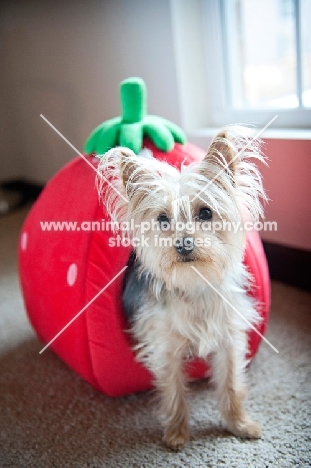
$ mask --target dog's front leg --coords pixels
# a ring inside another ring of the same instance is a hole
[[[228,430],[239,437],[252,438],[256,438],[260,437],[261,430],[259,424],[250,418],[244,409],[244,402],[246,394],[246,387],[244,381],[245,362],[246,340],[245,334],[238,334],[233,341],[224,345],[217,350],[213,359],[213,379],[216,385],[219,397],[219,408],[226,422]]]
[[[178,450],[183,447],[189,438],[189,414],[188,405],[186,399],[186,387],[185,378],[183,370],[183,356],[182,349],[176,350],[172,349],[174,340],[169,341],[170,349],[163,350],[158,356],[156,368],[153,368],[155,378],[155,382],[160,398],[160,406],[161,416],[164,426],[164,435],[163,439],[166,445],[174,450]]]

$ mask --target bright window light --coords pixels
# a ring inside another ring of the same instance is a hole
[[[229,105],[236,109],[285,109],[311,107],[311,0],[223,0],[220,2],[221,12],[223,53],[225,68],[228,72],[225,78],[226,98]]]
[[[259,128],[278,115],[270,129],[283,138],[310,138],[311,130],[311,0],[170,0],[172,16],[174,44],[176,55],[177,74],[183,124],[187,131],[193,134],[200,134],[231,123],[245,123]]]

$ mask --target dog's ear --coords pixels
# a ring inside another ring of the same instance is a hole
[[[142,199],[146,194],[150,194],[155,186],[161,178],[161,163],[152,157],[152,153],[148,150],[143,150],[138,156],[134,152],[127,148],[120,147],[115,149],[118,154],[117,158],[118,162],[118,169],[116,173],[125,190],[125,194],[128,200],[132,200],[135,195],[137,199]]]
[[[234,143],[234,138],[231,137],[233,136],[227,129],[220,131],[217,135],[212,141],[209,147],[206,155],[204,159],[205,162],[217,164],[220,168],[224,170],[232,177],[234,177],[236,170],[238,151]]]
[[[97,171],[97,178],[96,182],[98,191],[100,196],[104,201],[104,203],[113,206],[115,203],[114,195],[116,194],[120,195],[119,198],[125,201],[124,192],[126,193],[128,180],[130,179],[135,170],[137,163],[137,157],[133,151],[125,147],[115,147],[105,153],[100,160]]]
[[[124,188],[126,188],[129,180],[132,182],[137,182],[138,180],[139,166],[138,162],[137,157],[134,152],[127,148],[119,148],[120,154],[120,173]],[[136,171],[136,177],[134,176]]]
[[[100,172],[104,174],[108,177],[116,178],[122,183],[125,189],[126,189],[129,179],[131,183],[138,182],[141,175],[141,166],[139,157],[131,150],[126,147],[117,147],[108,151],[103,157],[99,167]]]

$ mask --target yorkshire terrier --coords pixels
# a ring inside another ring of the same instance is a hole
[[[256,303],[247,293],[253,282],[243,263],[245,238],[244,221],[258,219],[262,214],[262,201],[265,197],[260,174],[250,158],[263,161],[259,142],[251,137],[248,129],[241,127],[227,127],[214,138],[203,160],[178,169],[155,159],[145,151],[138,156],[127,148],[120,147],[109,150],[101,160],[98,170],[98,188],[100,195],[116,225],[125,227],[127,239],[135,239],[134,248],[125,277],[123,293],[123,304],[136,344],[137,357],[151,371],[160,399],[160,406],[166,445],[175,450],[182,448],[189,438],[189,413],[186,395],[185,363],[195,357],[206,359],[212,367],[212,378],[218,391],[219,408],[228,429],[237,436],[249,438],[260,438],[260,425],[251,419],[243,408],[246,394],[245,373],[247,362],[247,331],[260,322]],[[234,230],[229,226],[238,222],[241,227]]]

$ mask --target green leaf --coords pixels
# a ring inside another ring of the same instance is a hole
[[[182,129],[177,125],[172,122],[161,117],[158,117],[166,127],[168,129],[169,129],[173,137],[176,142],[181,144],[185,144],[186,140],[186,136]]]
[[[121,124],[117,124],[115,123],[110,126],[110,127],[102,129],[98,136],[96,144],[95,152],[98,154],[104,154],[110,149],[118,145],[119,133]]]
[[[147,123],[144,124],[144,134],[150,138],[154,143],[156,147],[163,151],[168,152],[172,150],[174,146],[174,139],[170,131],[160,122],[156,119],[148,118]],[[150,117],[152,116],[147,116]]]
[[[128,147],[136,154],[138,154],[142,148],[143,136],[143,128],[141,122],[136,123],[126,124],[121,124],[120,131],[119,140],[120,146]]]
[[[98,153],[97,148],[98,143],[101,143],[98,139],[102,140],[104,132],[114,125],[120,123],[121,120],[119,116],[115,118],[111,119],[104,122],[99,125],[93,130],[88,138],[85,143],[84,148],[85,152],[88,154],[94,152]]]

